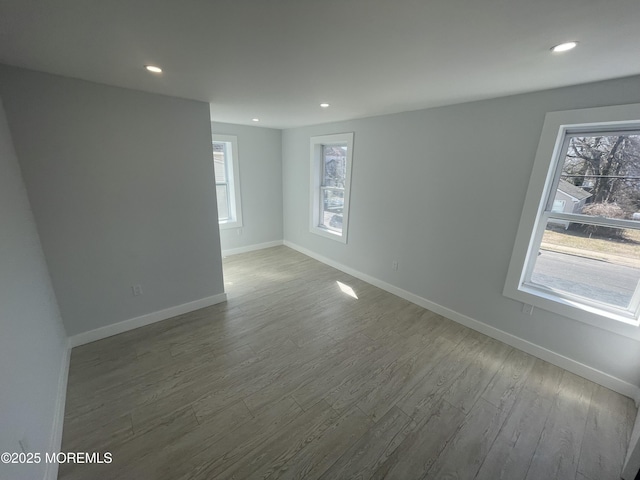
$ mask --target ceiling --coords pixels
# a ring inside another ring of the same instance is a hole
[[[210,102],[213,121],[284,128],[411,110],[639,74],[640,8],[636,0],[171,0],[0,0],[0,62],[102,83]],[[569,53],[552,54],[549,47],[568,40],[579,40],[579,47]],[[162,66],[164,73],[155,75],[142,69],[145,63]],[[319,108],[321,101],[332,104],[328,109]]]

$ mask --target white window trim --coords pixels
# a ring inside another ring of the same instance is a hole
[[[554,112],[547,113],[544,123],[533,167],[503,292],[506,297],[582,322],[640,341],[640,329],[637,322],[624,315],[620,315],[571,299],[570,295],[563,296],[551,291],[546,293],[540,288],[532,289],[523,284],[529,259],[532,244],[537,240],[532,237],[541,222],[546,222],[544,210],[552,188],[555,175],[553,166],[559,155],[567,131],[571,131],[624,128],[640,128],[640,104],[625,105]],[[566,215],[574,221],[575,215]]]
[[[231,156],[232,162],[231,169],[227,169],[227,174],[229,178],[229,185],[231,189],[229,204],[229,209],[232,214],[233,220],[219,222],[219,229],[226,229],[239,228],[243,227],[241,200],[239,165],[239,154],[237,136],[230,135],[212,134],[212,142],[227,142],[231,143]]]
[[[311,181],[310,188],[310,232],[346,244],[348,233],[351,178],[353,151],[353,132],[318,136],[311,137],[310,152],[311,164],[310,177]],[[319,226],[322,158],[322,147],[326,145],[346,145],[347,145],[346,165],[342,233],[336,232]]]

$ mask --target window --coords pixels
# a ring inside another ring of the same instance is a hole
[[[319,235],[346,243],[347,239],[350,189],[350,184],[353,142],[353,133],[340,134],[312,137],[311,142],[311,170],[310,231]]]
[[[218,209],[218,217],[220,228],[233,228],[242,227],[242,219],[239,175],[237,137],[226,135],[213,135],[213,150],[214,170],[216,186],[216,193]]]
[[[627,334],[629,326],[638,327],[640,315],[640,105],[549,113],[546,118],[504,292],[506,296],[579,320]]]

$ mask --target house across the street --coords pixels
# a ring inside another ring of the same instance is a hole
[[[593,195],[584,189],[560,178],[552,209],[553,212],[572,213],[581,213],[587,199]],[[568,227],[570,222],[554,219],[556,220],[549,220],[549,223],[553,223],[558,225],[562,225],[566,230]]]

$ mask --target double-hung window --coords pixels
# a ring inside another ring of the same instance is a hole
[[[319,235],[346,243],[349,217],[349,209],[353,139],[353,133],[340,134],[311,137],[311,168],[310,231]]]
[[[640,311],[640,105],[623,106],[550,113],[546,117],[504,292],[506,296],[579,320],[616,331],[639,325]]]
[[[238,150],[237,137],[228,135],[213,135],[213,149],[214,171],[216,186],[216,193],[218,209],[218,219],[220,228],[233,228],[242,227],[242,217],[238,160]]]

